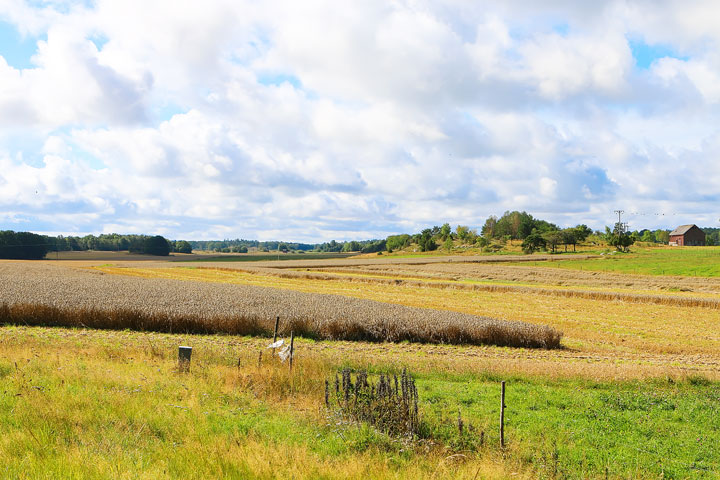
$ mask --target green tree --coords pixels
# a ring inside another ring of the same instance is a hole
[[[463,244],[470,244],[474,243],[477,236],[477,233],[469,228],[469,226],[457,225],[456,230],[456,235],[458,239],[460,239]]]
[[[353,241],[346,242],[343,246],[342,251],[345,252],[357,252],[361,251],[362,247],[359,242],[353,240]]]
[[[8,230],[6,231],[0,231],[0,258],[7,259],[27,259],[32,260],[44,258],[48,251],[53,248],[47,238],[37,234],[29,232],[16,232]]]
[[[386,247],[389,252],[396,250],[400,250],[410,245],[411,241],[411,236],[407,234],[402,234],[400,235],[388,236],[386,240]]]
[[[481,230],[481,235],[487,239],[496,238],[496,230],[498,221],[497,217],[491,215],[486,221]]]
[[[168,256],[170,252],[170,245],[168,241],[163,237],[159,235],[154,236],[145,238],[144,244],[143,253],[151,255],[164,256]]]
[[[578,243],[577,230],[574,228],[567,228],[569,229],[564,229],[560,231],[562,242],[565,246],[565,250],[567,253],[567,245],[573,245],[573,251],[576,251],[576,244]]]
[[[579,224],[574,228],[577,242],[584,242],[593,232],[587,225],[583,224]]]
[[[173,249],[174,252],[181,253],[189,254],[192,253],[192,248],[189,242],[182,240],[174,242]]]
[[[716,231],[710,231],[712,232],[706,234],[706,245],[709,246],[715,246],[720,245],[720,231],[714,230]]]
[[[546,248],[546,242],[542,235],[536,231],[534,231],[524,239],[522,244],[522,248],[525,253],[531,254],[540,249]]]
[[[656,242],[656,238],[654,234],[651,230],[645,230],[643,234],[641,236],[640,240],[644,242],[649,242],[654,243]]]
[[[360,251],[362,253],[371,253],[382,252],[386,247],[386,240],[372,240],[370,241],[365,241]]]
[[[452,234],[452,230],[449,224],[450,223],[444,223],[440,229],[439,235],[441,240],[445,241],[449,238],[450,238]]]
[[[669,235],[670,231],[669,230],[665,230],[659,229],[654,232],[655,237],[657,242],[666,244],[669,243]]]
[[[563,242],[563,237],[561,231],[549,231],[542,234],[542,237],[546,244],[546,247],[548,247],[555,253],[557,246]]]
[[[424,229],[420,234],[417,242],[419,247],[421,251],[429,251],[436,250],[437,246],[433,238],[432,231],[429,229]]]
[[[626,233],[621,233],[611,232],[607,240],[609,245],[616,247],[617,250],[627,252],[629,248],[635,241],[631,235]]]

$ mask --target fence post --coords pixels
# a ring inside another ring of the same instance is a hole
[[[500,428],[500,442],[501,448],[505,448],[504,429],[504,421],[505,399],[505,381],[501,381],[501,393]]]
[[[277,337],[280,317],[278,315],[276,318],[274,329],[273,344],[277,341]],[[274,358],[275,356],[275,349],[273,346],[271,357]]]
[[[179,346],[178,355],[178,364],[180,372],[188,372],[190,368],[191,357],[192,351],[192,347],[186,346]]]
[[[294,331],[291,331],[290,347],[289,358],[289,366],[291,372],[293,367],[294,349]]]

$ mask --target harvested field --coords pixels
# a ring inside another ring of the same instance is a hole
[[[488,344],[520,347],[559,348],[561,334],[552,327],[502,320],[456,312],[417,308],[334,295],[316,294],[245,285],[214,284],[165,279],[144,279],[110,275],[91,270],[68,269],[59,265],[10,262],[0,264],[0,322],[31,325],[84,326],[97,328],[130,329],[176,332],[247,334],[269,334],[276,316],[282,316],[284,328],[312,338],[396,342],[401,341],[464,344]]]
[[[407,306],[448,310],[510,320],[519,320],[551,326],[564,331],[564,345],[585,352],[623,355],[628,352],[681,355],[707,354],[715,355],[720,344],[720,325],[718,311],[714,303],[703,307],[707,299],[677,298],[670,295],[656,296],[542,288],[532,288],[509,285],[471,285],[455,284],[448,286],[420,282],[398,281],[389,278],[371,279],[348,279],[324,273],[296,272],[285,270],[262,270],[242,271],[233,269],[175,268],[124,268],[102,267],[104,272],[150,278],[172,278],[206,282],[213,282],[263,286],[313,293],[319,292],[399,304]]]
[[[582,286],[621,289],[720,293],[720,278],[639,275],[525,266],[488,265],[473,263],[440,263],[436,264],[392,266],[380,265],[371,265],[353,268],[340,267],[317,269],[319,271],[330,273],[345,273],[440,280],[460,281],[464,280],[509,282],[564,286]]]
[[[411,257],[398,257],[388,256],[321,260],[315,259],[278,261],[253,262],[253,267],[281,268],[285,269],[298,268],[309,268],[313,269],[331,267],[353,267],[369,265],[422,265],[452,263],[450,264],[463,264],[467,263],[476,264],[490,264],[536,262],[565,260],[569,259],[582,260],[601,258],[597,255],[577,254],[569,254],[561,258],[555,255],[485,255],[449,256],[427,255],[419,255]],[[217,266],[217,262],[208,262],[208,266]],[[192,263],[202,263],[202,260],[197,260]]]
[[[445,289],[449,288],[474,291],[519,293],[535,294],[562,297],[578,297],[597,300],[622,301],[637,303],[652,303],[664,305],[671,305],[720,309],[720,298],[714,295],[709,298],[687,295],[657,295],[611,291],[602,291],[530,287],[518,285],[460,283],[458,281],[448,282],[438,281],[436,277],[426,280],[417,280],[422,277],[400,278],[389,276],[374,277],[369,275],[357,276],[352,271],[325,269],[318,271],[297,271],[280,269],[260,268],[253,269],[249,268],[244,269],[199,267],[203,269],[219,271],[236,271],[288,278],[336,281],[340,280],[349,282],[372,283],[391,285],[401,285]]]

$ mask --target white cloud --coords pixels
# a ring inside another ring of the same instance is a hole
[[[4,222],[26,221],[52,231],[155,231],[174,237],[251,237],[314,240],[381,235],[446,222],[479,226],[488,215],[519,208],[560,223],[609,224],[614,208],[645,210],[672,209],[674,213],[700,214],[716,205],[720,86],[717,21],[720,15],[714,2],[537,2],[371,1],[338,7],[319,0],[310,2],[162,1],[153,2],[100,0],[88,7],[76,2],[52,2],[38,8],[17,0],[0,1],[0,17],[15,24],[21,33],[39,38],[33,68],[17,70],[0,58],[0,200]],[[666,46],[678,55],[655,59],[648,71],[637,68],[628,37]],[[697,195],[665,202],[679,181]],[[633,227],[661,226],[656,218],[639,217]]]
[[[622,33],[610,31],[594,36],[571,35],[566,37],[555,33],[539,36],[533,41],[522,46],[521,50],[530,79],[535,83],[541,95],[557,101],[580,93],[591,93],[595,91],[613,96],[619,93],[625,88],[628,74],[632,65],[632,56],[626,40]]]

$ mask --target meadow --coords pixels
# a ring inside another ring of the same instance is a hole
[[[552,263],[550,267],[603,272],[614,272],[630,274],[691,276],[698,277],[720,277],[720,250],[715,247],[662,247],[633,248],[632,253],[622,254],[613,252],[601,258],[596,258],[591,261],[561,260]]]
[[[282,263],[282,269],[265,264],[134,262],[8,263],[0,264],[1,303],[27,308],[35,304],[33,325],[42,324],[42,307],[71,311],[84,308],[107,311],[142,307],[150,319],[164,315],[206,319],[207,330],[151,328],[119,316],[106,329],[29,326],[11,311],[0,331],[0,428],[7,433],[0,441],[0,473],[16,478],[210,478],[720,478],[720,308],[720,284],[716,278],[681,275],[678,270],[654,275],[592,270],[592,264],[627,260],[638,264],[627,272],[683,257],[688,264],[720,253],[716,248],[641,251],[637,256],[577,257],[582,269],[563,265],[566,257],[528,256],[520,263],[490,263],[471,257],[437,259],[347,259]],[[414,440],[389,435],[324,406],[325,385],[344,369],[369,372],[371,382],[406,369],[415,377],[422,433]],[[280,313],[282,338],[299,318],[373,325],[388,325],[388,320],[424,331],[488,321],[511,325],[525,337],[534,332],[563,332],[557,348],[519,348],[486,341],[468,342],[465,337],[401,338],[323,336],[299,329],[293,372],[268,350],[275,311]],[[211,331],[228,313],[267,318],[248,331]],[[506,448],[499,448],[500,381],[507,381]],[[177,370],[177,345],[194,346],[190,373]]]

